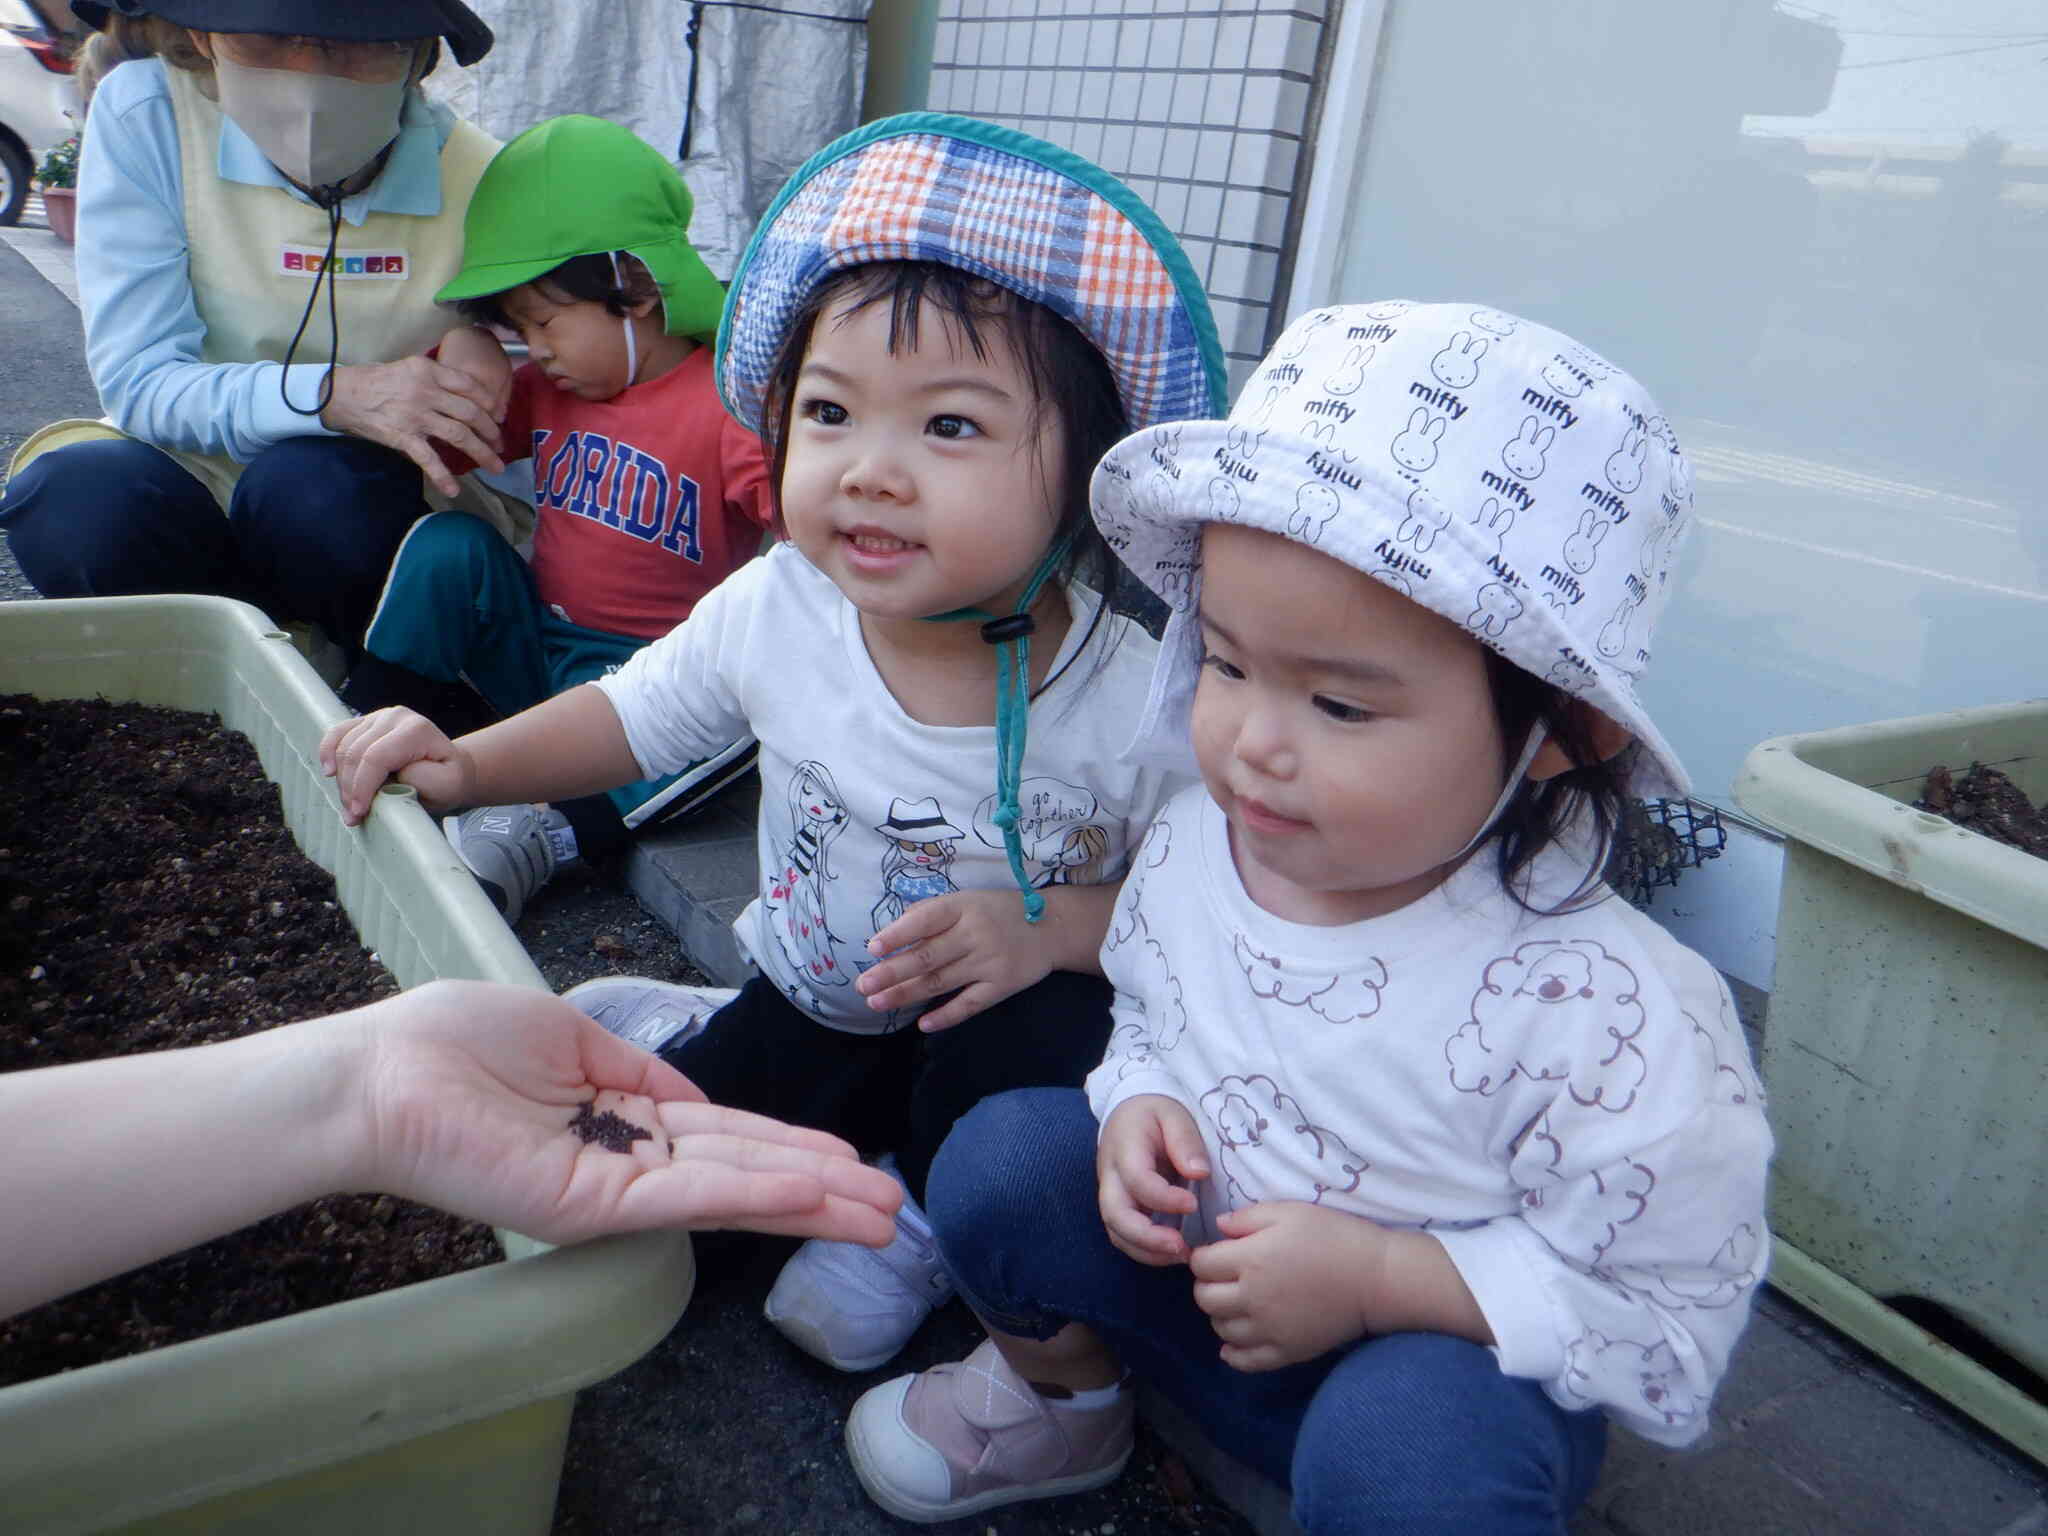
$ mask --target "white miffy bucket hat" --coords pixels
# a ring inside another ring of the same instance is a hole
[[[1122,559],[1171,609],[1153,689],[1131,749],[1135,756],[1185,761],[1190,708],[1199,671],[1200,528],[1205,522],[1234,521],[1301,541],[1369,574],[1464,628],[1519,667],[1584,699],[1638,740],[1628,788],[1639,796],[1684,796],[1690,779],[1635,695],[1676,558],[1692,522],[1691,474],[1668,422],[1645,389],[1627,373],[1552,328],[1472,303],[1384,302],[1317,309],[1291,323],[1243,390],[1230,417],[1151,427],[1119,442],[1096,469],[1090,492],[1096,522]]]

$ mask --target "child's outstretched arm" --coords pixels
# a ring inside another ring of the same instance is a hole
[[[0,1318],[329,1192],[387,1192],[556,1243],[661,1226],[732,1227],[880,1244],[891,1237],[900,1188],[835,1137],[708,1104],[688,1079],[546,992],[496,983],[439,981],[357,1009],[215,1045],[0,1075],[0,1230],[9,1234],[9,1259],[0,1269]],[[587,1138],[575,1125],[594,1116],[609,1135]]]
[[[949,1028],[1059,970],[1101,975],[1100,950],[1121,883],[1058,886],[1043,892],[1046,906],[1038,923],[1027,922],[1017,889],[954,892],[919,902],[869,940],[869,952],[884,957],[857,978],[856,987],[878,1011],[914,1005],[959,988],[959,995],[920,1017],[918,1027],[928,1032]]]
[[[617,713],[604,693],[592,685],[579,685],[498,723],[452,741],[427,718],[406,708],[388,708],[337,723],[323,734],[318,751],[323,772],[336,779],[345,825],[358,825],[368,813],[376,792],[391,779],[413,787],[427,810],[439,814],[469,805],[551,801],[595,793],[638,779],[640,773]]]

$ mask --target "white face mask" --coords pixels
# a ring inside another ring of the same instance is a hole
[[[221,107],[282,173],[307,188],[337,185],[365,168],[398,134],[407,81],[367,83],[331,75],[243,66],[215,53],[215,75]]]

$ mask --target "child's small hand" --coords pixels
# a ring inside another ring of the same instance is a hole
[[[1220,1358],[1238,1370],[1264,1371],[1309,1359],[1370,1333],[1436,1332],[1490,1346],[1496,1341],[1489,1324],[1445,1247],[1426,1231],[1389,1228],[1362,1216],[1300,1201],[1262,1202],[1225,1213],[1215,1222],[1224,1239],[1199,1248],[1189,1261],[1196,1280],[1194,1295],[1224,1345]]]
[[[344,825],[357,826],[367,815],[376,792],[392,777],[416,789],[423,807],[436,814],[464,805],[470,774],[467,758],[431,720],[408,709],[395,707],[336,723],[323,734],[318,750],[322,773],[336,780]]]
[[[1176,1219],[1197,1210],[1198,1200],[1187,1185],[1210,1175],[1201,1130],[1184,1106],[1165,1095],[1139,1094],[1118,1105],[1100,1130],[1097,1153],[1100,1212],[1110,1241],[1120,1251],[1140,1263],[1159,1267],[1188,1261],[1190,1249],[1177,1224],[1159,1223],[1154,1214]]]
[[[462,326],[451,330],[442,340],[436,352],[438,360],[467,374],[486,392],[493,420],[502,423],[509,406],[514,370],[502,344],[492,332],[482,326]]]
[[[1313,1358],[1367,1333],[1364,1300],[1380,1262],[1380,1249],[1398,1235],[1363,1217],[1300,1201],[1261,1202],[1223,1214],[1215,1223],[1226,1239],[1201,1246],[1188,1261],[1195,1280],[1194,1297],[1223,1343],[1221,1359],[1234,1368],[1246,1372],[1266,1371]]]
[[[1038,925],[1026,921],[1019,892],[1012,890],[958,891],[920,901],[875,934],[868,944],[869,953],[883,957],[859,976],[855,986],[877,1012],[915,1005],[957,989],[958,995],[920,1017],[919,1028],[928,1032],[949,1028],[1043,979],[1057,965],[1066,936],[1050,911]]]

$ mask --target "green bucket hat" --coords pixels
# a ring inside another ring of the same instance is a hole
[[[479,180],[466,213],[463,268],[434,296],[441,304],[496,295],[543,276],[573,257],[623,250],[640,260],[655,280],[663,300],[666,333],[712,340],[724,305],[724,288],[686,238],[694,203],[678,172],[660,152],[622,126],[593,116],[565,114],[536,124],[502,146]]]

